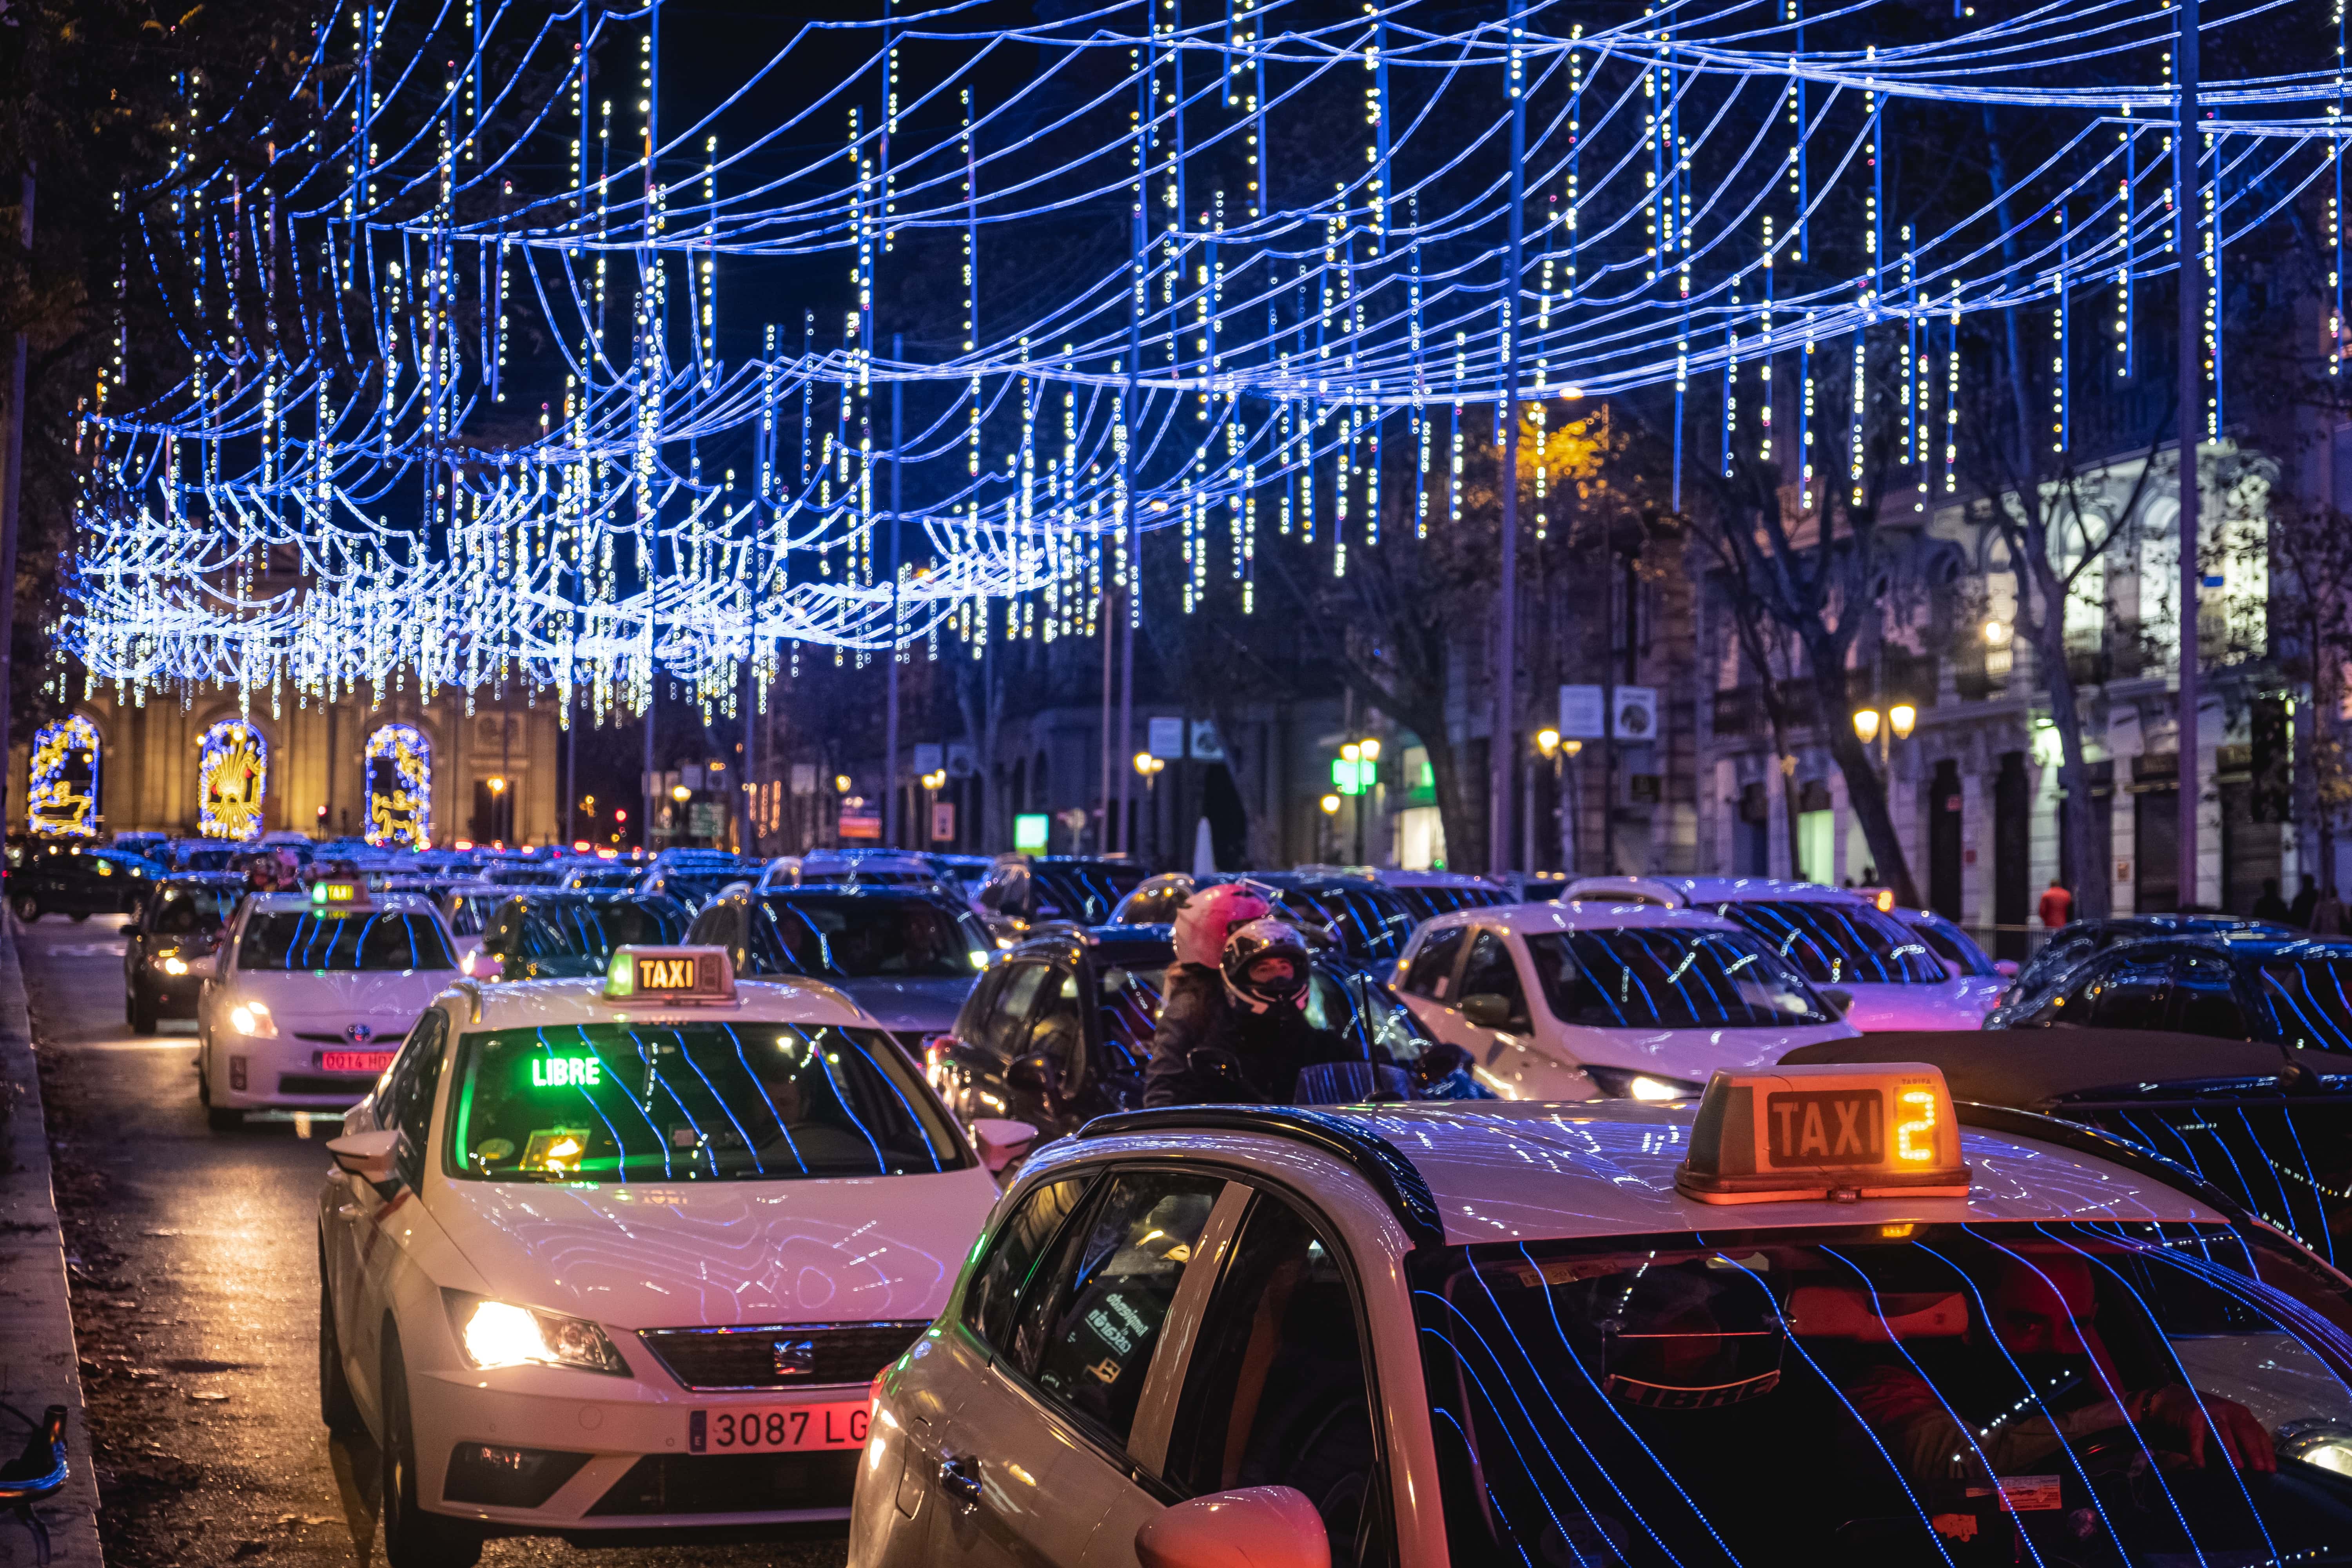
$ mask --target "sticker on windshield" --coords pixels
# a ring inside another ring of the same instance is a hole
[[[530,1131],[521,1163],[527,1168],[560,1172],[575,1169],[587,1146],[590,1134],[586,1129],[555,1128]]]
[[[477,1158],[486,1163],[497,1163],[509,1158],[515,1152],[515,1144],[509,1139],[493,1137],[483,1141],[476,1146],[475,1152]]]

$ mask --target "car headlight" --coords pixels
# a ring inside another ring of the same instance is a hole
[[[152,960],[152,965],[168,975],[182,976],[188,973],[188,964],[176,952],[159,955]]]
[[[1651,1102],[1662,1102],[1698,1099],[1704,1092],[1705,1085],[1688,1080],[1624,1069],[1586,1065],[1583,1069],[1608,1097]]]
[[[228,1017],[231,1027],[238,1034],[253,1037],[273,1038],[278,1037],[278,1030],[267,1005],[257,1001],[236,1004],[229,1009]]]
[[[612,1342],[597,1323],[446,1289],[443,1293],[461,1351],[469,1364],[479,1370],[527,1364],[551,1365],[625,1376],[629,1371]]]

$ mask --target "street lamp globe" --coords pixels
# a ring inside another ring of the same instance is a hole
[[[1556,729],[1547,728],[1538,731],[1536,737],[1536,743],[1540,754],[1549,760],[1556,753],[1560,744],[1561,737]]]
[[[1376,738],[1367,738],[1358,743],[1358,755],[1365,762],[1377,762],[1381,752],[1381,742]]]
[[[1341,803],[1340,796],[1335,794],[1326,794],[1320,800],[1321,809],[1328,815],[1335,815],[1339,812]]]
[[[1865,708],[1855,710],[1853,716],[1853,723],[1858,737],[1865,745],[1875,740],[1880,727],[1881,715],[1877,710]]]
[[[1894,737],[1899,741],[1908,739],[1916,724],[1917,715],[1916,707],[1908,703],[1895,703],[1889,708],[1887,716]]]

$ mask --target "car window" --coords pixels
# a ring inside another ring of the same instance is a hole
[[[1753,933],[1669,926],[1636,926],[1536,934],[1525,939],[1528,956],[1553,1016],[1570,1025],[1601,1028],[1697,1028],[1825,1025],[1833,1021],[1800,973]]]
[[[396,1127],[399,1105],[425,1055],[438,1052],[446,1016],[436,1007],[428,1007],[413,1026],[373,1094],[373,1110],[378,1129]]]
[[[1107,921],[1119,900],[1145,880],[1147,873],[1139,867],[1070,864],[1033,865],[1029,873],[1037,893],[1036,919],[1067,919],[1092,925]]]
[[[664,945],[680,942],[688,925],[685,910],[665,898],[623,899],[565,898],[531,900],[522,910],[518,956],[531,958],[586,957],[602,963],[622,945]]]
[[[1879,910],[1857,900],[1773,900],[1720,902],[1711,910],[1757,932],[1815,984],[1941,983],[1950,976],[1918,935]]]
[[[1334,1564],[1364,1564],[1389,1560],[1384,1530],[1365,1530],[1379,1499],[1375,1427],[1355,1308],[1343,1263],[1307,1221],[1288,1205],[1262,1193],[1253,1204],[1194,1342],[1172,1428],[1163,1479],[1182,1494],[1196,1496],[1242,1488],[1285,1485],[1304,1492],[1323,1519]]]
[[[1394,961],[1420,921],[1394,890],[1376,884],[1278,889],[1277,900],[1285,910],[1330,928],[1349,957],[1358,961]]]
[[[2229,1039],[2247,1039],[2253,1034],[2234,987],[2234,966],[2228,958],[2213,953],[2188,952],[2178,955],[2173,967],[2170,1028],[2180,1032]]]
[[[1472,940],[1460,983],[1460,997],[1465,999],[1484,994],[1500,995],[1509,1005],[1508,1023],[1512,1027],[1526,1027],[1528,1018],[1525,993],[1506,942],[1494,931],[1479,931]]]
[[[1310,1027],[1336,1033],[1349,1046],[1351,1057],[1371,1063],[1404,1067],[1417,1063],[1432,1041],[1421,1024],[1386,984],[1370,975],[1319,964],[1311,972],[1304,1013]]]
[[[238,890],[222,888],[182,888],[166,889],[148,923],[151,934],[166,937],[206,934],[218,931],[232,909]]]
[[[426,914],[337,909],[325,911],[278,911],[257,913],[247,921],[237,946],[236,967],[242,970],[279,970],[329,973],[413,971],[455,968],[455,961],[436,920]]]
[[[1050,965],[1036,962],[1015,962],[1008,965],[989,1016],[981,1022],[981,1037],[976,1043],[994,1054],[1008,1059],[1016,1055],[1024,1037],[1025,1026],[1039,992],[1055,973]]]
[[[846,894],[813,894],[797,891],[753,900],[750,910],[751,973],[845,979],[891,976],[959,980],[971,975],[987,956],[985,935],[929,899]]]
[[[2059,1021],[2106,1028],[2150,1030],[2165,1028],[2171,970],[2170,954],[2122,952],[2095,966],[2071,992],[2058,1016]]]
[[[1011,1346],[1013,1314],[1034,1265],[1086,1190],[1087,1178],[1076,1176],[1044,1183],[1025,1196],[1017,1210],[998,1228],[985,1258],[964,1294],[961,1320],[977,1336],[993,1348],[1005,1349]]]
[[[2054,938],[2029,960],[2014,982],[2006,1005],[2021,1016],[2039,1007],[2061,990],[2075,967],[2099,951],[2099,939],[2095,930],[2084,930]]]
[[[1119,913],[1123,922],[1132,924],[1154,924],[1171,923],[1189,894],[1187,889],[1181,884],[1171,883],[1161,887],[1140,890],[1129,896]]]
[[[1425,940],[1410,964],[1403,987],[1408,993],[1443,1002],[1458,1002],[1458,996],[1449,996],[1454,964],[1468,933],[1468,927],[1457,926],[1436,931]]]
[[[1960,975],[1989,976],[1997,973],[1991,958],[1961,929],[1929,910],[1913,916],[1907,923],[1938,959],[1957,967]]]
[[[1104,1070],[1118,1076],[1140,1077],[1149,1063],[1162,1003],[1159,971],[1112,965],[1097,972]]]
[[[1128,1436],[1159,1335],[1186,1264],[1224,1183],[1212,1176],[1160,1171],[1129,1171],[1111,1176],[1080,1224],[1066,1227],[1055,1266],[1034,1283],[1019,1311],[1013,1355],[1050,1401],[1119,1444]]]
[[[392,1082],[391,1125],[400,1131],[395,1161],[403,1177],[413,1189],[421,1185],[432,1108],[446,1054],[446,1015],[436,1006],[425,1011],[404,1045],[398,1064],[404,1071],[395,1073]]]
[[[1078,981],[1074,973],[1057,968],[1051,971],[1037,988],[1037,1000],[1024,1026],[1020,1056],[1041,1055],[1050,1058],[1065,1075],[1082,1069],[1085,1031]]]

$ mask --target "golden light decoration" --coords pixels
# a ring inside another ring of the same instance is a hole
[[[26,814],[27,829],[35,836],[55,837],[94,837],[98,830],[97,801],[100,742],[94,725],[88,718],[76,714],[37,730],[32,750]]]
[[[218,721],[205,731],[200,749],[198,830],[201,837],[232,840],[257,838],[262,831],[268,777],[268,743],[259,731],[244,720],[234,719]]]
[[[432,745],[421,731],[406,724],[386,724],[371,734],[366,748],[366,840],[380,847],[424,849],[431,845]]]

